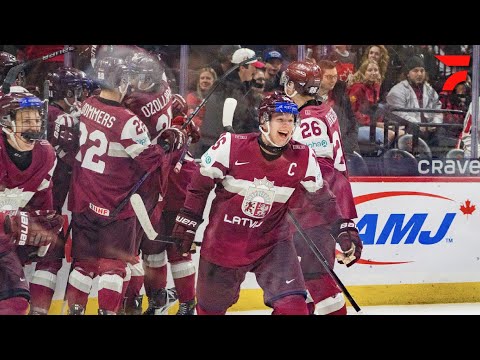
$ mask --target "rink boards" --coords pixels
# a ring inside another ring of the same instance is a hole
[[[436,177],[386,178],[358,177],[352,179],[352,186],[359,217],[355,220],[364,244],[362,258],[355,266],[348,268],[338,265],[334,269],[358,304],[365,305],[480,302],[480,179],[473,177],[458,178]],[[262,294],[254,277],[249,274],[243,284],[240,299],[230,310],[249,310],[265,308]],[[60,272],[51,313],[59,313],[68,267],[64,266]],[[96,305],[96,289],[92,290],[89,308],[94,309]],[[203,232],[200,228],[197,234],[197,240],[201,240]],[[174,286],[170,274],[167,286]],[[198,253],[193,258],[198,265]]]

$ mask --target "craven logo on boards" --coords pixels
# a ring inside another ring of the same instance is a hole
[[[418,162],[418,170],[419,174],[424,175],[480,175],[480,161],[476,159],[463,159],[429,160],[425,159]]]

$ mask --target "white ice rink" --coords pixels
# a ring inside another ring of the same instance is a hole
[[[480,303],[461,303],[459,304],[435,304],[413,305],[402,305],[368,306],[363,307],[359,304],[362,312],[358,313],[351,307],[347,307],[348,315],[480,315]],[[254,311],[237,311],[228,313],[228,315],[269,315],[272,310],[258,310]]]

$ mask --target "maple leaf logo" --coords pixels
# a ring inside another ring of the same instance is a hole
[[[461,205],[460,208],[464,215],[469,215],[473,213],[476,209],[475,205],[471,205],[470,199],[469,201],[468,198],[465,202],[465,205]]]

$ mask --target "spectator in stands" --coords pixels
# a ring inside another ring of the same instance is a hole
[[[204,67],[199,70],[198,73],[195,86],[196,90],[188,93],[186,97],[186,100],[188,108],[188,115],[190,115],[201,102],[205,97],[205,96],[210,90],[217,79],[217,75],[214,69],[210,67]],[[193,119],[193,120],[198,127],[202,126],[202,122],[205,114],[205,107],[202,107]]]
[[[343,149],[348,155],[355,151],[360,152],[358,144],[358,127],[357,120],[353,111],[349,100],[346,94],[346,86],[344,82],[339,82],[336,66],[332,61],[326,60],[322,60],[317,63],[323,71],[323,75],[320,88],[317,94],[333,108],[337,115],[342,136]]]
[[[283,56],[279,51],[275,50],[270,50],[265,53],[264,59],[266,67],[265,76],[266,81],[265,86],[265,92],[270,93],[276,90],[282,91],[284,87],[280,84],[282,61],[283,63]]]
[[[219,50],[217,55],[217,59],[212,62],[209,67],[214,69],[218,77],[221,77],[226,71],[232,67],[232,63],[231,61],[233,53],[242,47],[239,45],[222,45]]]
[[[251,93],[253,104],[257,109],[265,94],[266,74],[266,66],[258,66],[255,73],[251,82]]]
[[[378,63],[374,60],[367,59],[362,64],[357,72],[353,75],[351,84],[349,83],[347,91],[351,103],[352,109],[360,126],[358,130],[358,142],[365,144],[370,143],[370,128],[372,116],[376,116],[374,110],[379,101],[379,96],[380,84],[382,80]],[[378,144],[384,144],[384,126],[382,118],[376,118],[376,133],[375,142]],[[393,141],[395,135],[394,131],[389,130],[388,136],[389,142]]]
[[[387,48],[383,45],[369,45],[363,55],[360,64],[367,60],[367,59],[374,60],[378,63],[380,73],[382,80],[380,88],[380,100],[384,99],[389,89],[385,88],[384,81],[388,68],[390,57]]]
[[[444,123],[453,124],[463,124],[467,112],[471,101],[471,88],[469,80],[458,83],[450,93],[445,91],[440,93],[440,100],[442,103],[442,108],[447,109],[463,111],[463,114],[453,113],[444,113]],[[461,133],[461,127],[449,127],[445,129],[446,134],[453,138],[458,138]]]
[[[472,127],[472,121],[473,109],[472,102],[470,102],[469,108],[464,120],[463,129],[462,134],[461,132],[461,137],[458,142],[458,148],[462,148],[464,151],[464,158],[473,158],[473,153],[471,143],[472,135],[471,137]],[[477,141],[477,158],[480,158],[480,141]]]
[[[349,45],[335,45],[334,49],[331,53],[327,55],[327,60],[333,61],[336,65],[339,80],[346,82],[350,76],[354,74],[356,70],[356,53],[348,50]]]
[[[434,109],[441,109],[442,105],[438,94],[435,90],[427,81],[427,76],[424,61],[422,57],[415,55],[407,60],[404,69],[404,75],[406,79],[399,82],[388,93],[386,99],[388,104],[394,107]],[[395,111],[393,113],[413,124],[431,123],[438,124],[443,123],[443,113],[409,112]],[[434,153],[442,152],[440,141],[445,135],[445,130],[441,128],[422,126],[420,129],[420,137],[424,139]]]
[[[245,132],[245,127],[249,127],[252,119],[258,118],[255,108],[250,105],[246,95],[249,91],[253,77],[257,69],[257,66],[262,66],[262,63],[254,59],[243,65],[229,75],[217,88],[207,103],[206,106],[205,116],[200,130],[202,135],[196,152],[195,157],[201,156],[209,147],[215,143],[219,136],[223,131],[222,116],[225,99],[231,97],[237,99],[237,106],[234,114],[233,127],[236,132]],[[255,52],[247,48],[240,48],[232,56],[232,67],[248,59],[255,57]]]

